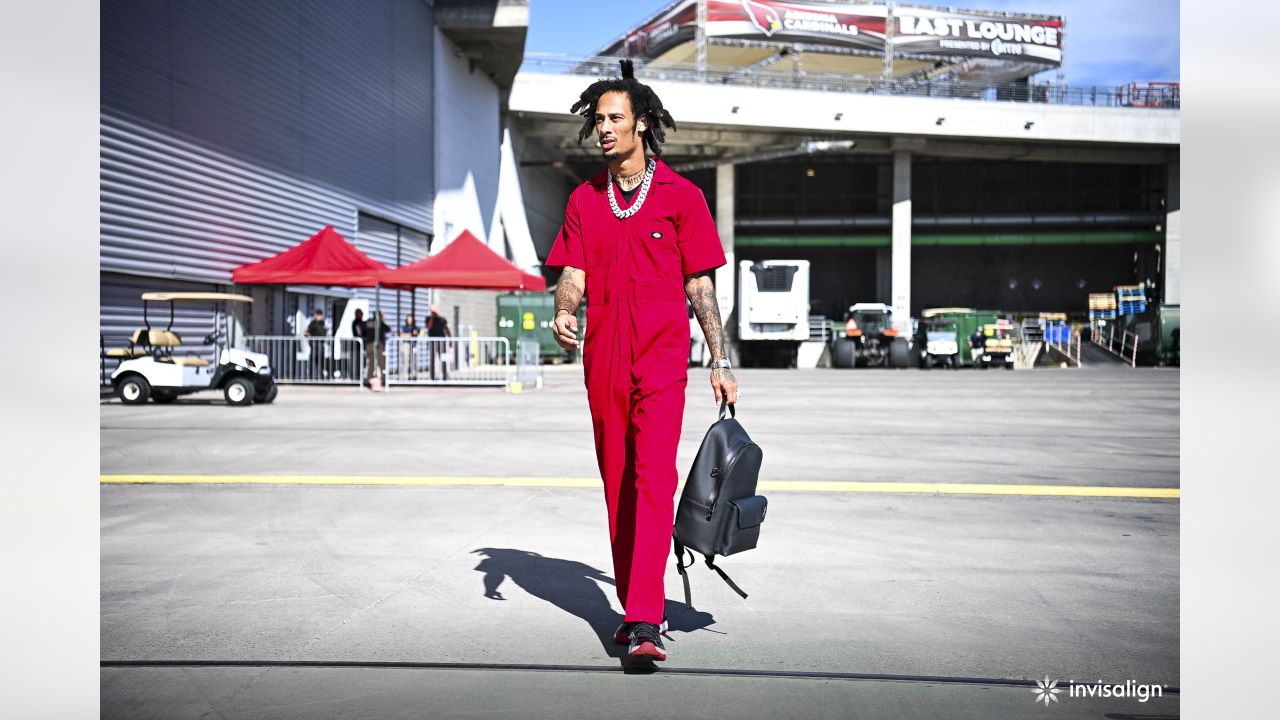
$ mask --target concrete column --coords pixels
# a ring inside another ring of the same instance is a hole
[[[707,42],[705,30],[707,21],[707,0],[696,0],[695,46],[695,59],[696,75],[699,81],[705,80],[707,64]]]
[[[715,219],[718,233],[727,261],[724,266],[716,270],[715,281],[719,310],[726,329],[726,338],[737,338],[736,326],[731,329],[731,324],[737,320],[730,318],[735,306],[737,269],[734,253],[735,231],[735,168],[733,164],[726,163],[716,166],[716,198]]]
[[[910,331],[912,211],[911,206],[911,153],[904,151],[898,151],[893,154],[893,200],[891,220],[892,252],[892,307],[894,322],[900,333],[906,334]]]
[[[1165,202],[1166,219],[1165,224],[1165,246],[1163,255],[1164,271],[1164,284],[1161,301],[1166,304],[1180,304],[1181,248],[1180,187],[1180,159],[1175,157],[1168,163],[1168,186]]]

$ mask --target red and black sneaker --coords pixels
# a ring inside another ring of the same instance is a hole
[[[615,632],[614,639],[615,644],[624,645],[629,644],[632,630],[636,622],[622,622]],[[665,613],[660,628],[660,634],[666,634],[668,630],[668,620]]]
[[[628,656],[633,659],[645,659],[655,661],[662,661],[668,659],[668,654],[663,645],[659,626],[645,622],[637,622],[631,630]]]

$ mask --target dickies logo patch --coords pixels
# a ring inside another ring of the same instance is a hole
[[[654,239],[661,239],[663,236],[661,232],[655,231],[651,233],[651,237]]]

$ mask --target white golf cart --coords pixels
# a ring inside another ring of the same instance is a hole
[[[119,348],[106,351],[106,355],[121,360],[111,377],[117,395],[124,404],[144,404],[149,398],[158,403],[171,402],[179,396],[205,390],[222,390],[229,405],[245,405],[274,402],[277,392],[266,355],[228,347],[217,351],[217,366],[211,366],[208,360],[193,353],[179,354],[183,339],[173,330],[175,302],[215,302],[215,326],[213,332],[204,338],[205,344],[218,346],[221,339],[232,337],[229,308],[232,303],[251,303],[253,298],[237,294],[198,292],[150,292],[142,294],[145,328],[134,331],[128,348]],[[147,310],[151,302],[169,302],[169,324],[162,330],[152,328]]]

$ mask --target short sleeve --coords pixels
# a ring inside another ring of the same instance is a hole
[[[717,268],[725,264],[727,260],[704,195],[700,189],[690,184],[684,191],[686,199],[679,215],[679,225],[677,229],[677,240],[681,255],[682,273],[685,277],[701,272]]]
[[[585,270],[585,260],[580,219],[577,202],[578,192],[571,193],[566,209],[564,221],[543,266],[551,268],[561,268],[569,266]]]

